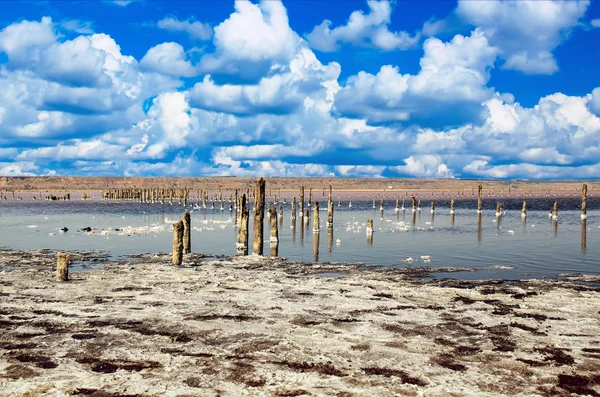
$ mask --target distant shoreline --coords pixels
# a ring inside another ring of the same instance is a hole
[[[540,181],[512,180],[502,180],[403,178],[343,178],[335,177],[315,178],[265,177],[267,189],[273,191],[297,192],[299,187],[312,188],[315,196],[324,189],[328,189],[330,185],[334,191],[357,192],[393,192],[416,191],[436,191],[469,190],[476,189],[480,183],[484,189],[494,189],[515,190],[530,189],[534,191],[573,192],[580,191],[582,184],[587,183],[589,192],[600,191],[600,180]],[[227,191],[252,189],[256,177],[184,177],[180,178],[164,177],[62,177],[58,176],[44,177],[13,177],[1,176],[0,181],[0,190],[6,191],[25,192],[44,191],[98,192],[108,189],[137,188],[188,188],[192,190]]]

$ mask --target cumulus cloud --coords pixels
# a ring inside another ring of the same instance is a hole
[[[534,107],[521,106],[510,93],[499,93],[488,84],[496,61],[509,55],[503,34],[489,30],[484,21],[467,36],[458,34],[447,40],[431,37],[424,41],[419,73],[409,74],[394,65],[383,65],[376,74],[362,72],[341,81],[341,64],[321,62],[307,43],[290,28],[286,10],[280,2],[268,1],[257,4],[237,1],[234,12],[214,29],[214,50],[193,64],[187,51],[175,41],[152,46],[140,60],[123,53],[117,42],[108,34],[59,35],[61,28],[49,18],[14,23],[0,31],[0,50],[3,62],[0,66],[0,175],[18,175],[59,173],[94,175],[196,175],[365,176],[532,178],[592,177],[600,172],[600,87],[581,97],[557,93],[540,98]],[[372,30],[366,21],[375,10],[354,19],[363,22],[362,41]],[[187,86],[182,77],[200,76]],[[499,11],[486,3],[493,16]],[[349,22],[343,28],[360,26]],[[336,40],[336,45],[352,41]]]
[[[196,39],[203,40],[207,40],[211,38],[212,34],[212,28],[207,24],[192,20],[184,20],[182,21],[174,17],[165,17],[157,23],[157,26],[162,29],[175,32],[183,32]]]
[[[214,28],[214,35],[213,42],[216,52],[202,56],[200,63],[200,70],[207,73],[233,75],[241,78],[255,81],[265,76],[271,68],[276,67],[281,63],[287,63],[294,57],[300,44],[301,39],[289,26],[287,11],[281,2],[277,0],[264,0],[257,4],[246,1],[235,1],[235,11],[227,19]]]
[[[594,19],[590,21],[591,26],[595,28],[600,28],[600,18],[596,19]]]
[[[367,2],[370,11],[366,14],[361,11],[354,11],[350,16],[346,24],[338,27],[331,28],[332,22],[326,19],[305,36],[311,47],[317,50],[325,52],[332,52],[338,50],[341,44],[351,44],[356,46],[376,48],[384,51],[401,50],[412,48],[419,43],[420,33],[413,36],[404,31],[396,32],[390,31],[388,27],[391,21],[392,6],[389,1],[379,1],[371,0]]]
[[[489,70],[494,64],[498,50],[490,45],[481,30],[474,30],[469,38],[457,34],[450,42],[445,43],[436,38],[428,38],[424,44],[424,54],[420,61],[421,69],[417,75],[401,74],[399,68],[389,65],[383,66],[376,75],[363,72],[349,78],[347,84],[336,95],[335,107],[342,115],[365,118],[374,123],[395,121],[406,122],[423,121],[427,120],[454,124],[478,118],[482,101],[490,97],[493,91],[486,86],[489,79]]]
[[[153,71],[174,77],[189,77],[196,74],[195,68],[187,58],[183,48],[180,44],[173,42],[167,42],[155,46],[149,49],[140,62],[140,66],[146,70]]]
[[[492,45],[500,48],[500,54],[505,61],[503,68],[517,70],[530,74],[553,74],[559,69],[553,54],[553,50],[568,38],[574,28],[578,26],[589,5],[589,0],[563,1],[526,1],[496,0],[481,2],[475,2],[468,0],[459,0],[456,12],[459,17],[482,30]]]

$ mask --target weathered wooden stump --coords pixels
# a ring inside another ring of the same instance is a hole
[[[318,232],[320,231],[320,227],[319,208],[319,204],[320,203],[316,202],[314,204],[314,211],[313,228],[313,232]]]
[[[431,213],[432,215],[435,211],[435,206],[434,201],[431,201]]]
[[[270,241],[271,245],[274,244],[278,244],[278,216],[277,211],[274,205],[270,205],[269,207],[270,231]]]
[[[182,219],[184,228],[183,241],[183,245],[184,253],[191,253],[191,217],[189,212],[187,211],[186,210]]]
[[[265,196],[265,180],[261,177],[256,181],[254,191],[254,197],[255,201],[254,208],[254,231],[253,252],[258,255],[263,255],[263,246],[264,218]]]
[[[240,200],[240,214],[239,229],[237,238],[237,242],[236,246],[238,255],[248,255],[248,237],[249,215],[249,209],[247,205],[247,201],[246,194],[243,194]]]
[[[70,262],[70,254],[62,252],[58,252],[57,257],[56,280],[59,281],[69,281],[69,270],[68,270]]]
[[[330,196],[328,200],[328,208],[327,223],[327,227],[329,228],[333,228],[333,227],[334,205],[331,196]]]
[[[455,201],[453,198],[450,203],[450,214],[453,215],[455,214]]]
[[[557,221],[558,217],[558,203],[556,202],[554,202],[553,211],[553,215],[552,217],[554,221]]]
[[[526,208],[527,204],[526,201],[523,201],[522,212],[521,216],[523,217],[521,218],[526,218],[527,214],[527,210]]]
[[[184,247],[183,249],[183,241],[184,225],[182,219],[173,225],[173,231],[174,235],[173,239],[172,262],[173,265],[182,265]]]
[[[304,215],[304,186],[302,186],[300,187],[299,198],[299,205],[300,217],[302,218]]]
[[[581,219],[586,219],[587,217],[587,192],[588,188],[586,183],[582,185],[581,196],[582,201],[581,210]]]
[[[479,185],[478,186],[478,196],[477,209],[477,213],[482,213],[482,204],[483,188],[481,184]]]
[[[294,220],[296,219],[296,198],[294,197],[292,197],[291,206],[291,219]]]

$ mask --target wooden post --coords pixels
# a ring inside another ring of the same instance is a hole
[[[330,194],[330,196],[328,200],[328,208],[327,227],[329,228],[333,228],[333,222],[334,208],[333,201]]]
[[[477,213],[482,213],[482,201],[483,189],[481,183],[478,187],[478,198],[477,209]]]
[[[395,212],[398,213],[400,209],[399,208],[399,200],[398,198],[396,199]]]
[[[373,219],[368,219],[367,221],[366,234],[367,238],[367,242],[370,246],[372,244],[373,240]]]
[[[331,253],[332,251],[334,237],[333,232],[333,228],[329,228],[327,232],[328,232],[328,252]]]
[[[586,219],[587,217],[587,192],[588,188],[586,183],[582,185],[581,196],[582,201],[581,210],[581,219]]]
[[[258,255],[263,255],[263,243],[264,221],[265,192],[265,181],[262,177],[256,181],[254,192],[255,201],[254,216],[254,231],[253,252]]]
[[[412,212],[416,212],[416,198],[413,196],[411,196],[412,206]]]
[[[451,215],[455,214],[455,201],[453,198],[450,203],[450,213]]]
[[[495,217],[500,217],[502,214],[502,207],[500,202],[497,202],[496,211],[495,215],[497,216]]]
[[[435,206],[434,201],[431,201],[431,213],[433,214],[435,211]]]
[[[237,238],[237,242],[236,246],[238,255],[248,255],[248,237],[249,215],[249,210],[247,205],[247,201],[246,194],[243,194],[240,200],[240,214],[239,229]]]
[[[70,254],[62,252],[58,252],[57,257],[56,280],[59,281],[69,281],[69,274],[68,269],[70,262]]]
[[[556,202],[554,202],[553,211],[553,217],[552,217],[554,221],[557,221],[558,217],[558,203]]]
[[[283,224],[283,204],[280,204],[279,207],[278,219],[280,224]]]
[[[304,186],[302,186],[300,187],[299,198],[299,204],[300,216],[303,217],[304,215]]]
[[[522,212],[521,216],[523,217],[521,218],[526,218],[527,214],[526,203],[526,201],[523,201]]]
[[[417,211],[419,211],[420,213],[421,209],[421,201],[422,200],[418,199],[417,204]]]
[[[308,203],[308,207],[311,207],[312,197],[312,187],[309,187]]]
[[[313,232],[319,232],[320,228],[319,209],[319,204],[320,203],[316,202],[314,204],[314,211],[313,228]]]
[[[271,204],[269,207],[269,212],[270,218],[269,216],[270,226],[270,240],[271,245],[276,244],[278,244],[278,216],[277,211],[274,205]]]
[[[173,240],[172,263],[174,265],[181,265],[183,258],[183,242],[184,224],[182,220],[180,220],[173,225],[174,229],[173,230],[174,235]]]
[[[292,197],[291,206],[291,219],[294,220],[296,219],[296,198],[294,197]]]
[[[191,253],[191,217],[189,212],[185,211],[183,218],[182,217],[184,229],[183,240],[183,247],[184,253]]]

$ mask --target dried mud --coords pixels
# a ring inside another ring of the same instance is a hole
[[[0,268],[11,269],[0,273],[0,396],[52,396],[61,395],[111,397],[140,396],[324,396],[416,396],[505,396],[520,395],[545,396],[600,395],[600,293],[582,277],[567,276],[559,280],[499,281],[428,280],[425,276],[439,269],[381,271],[357,265],[295,263],[253,256],[241,258],[208,258],[201,255],[187,255],[181,267],[171,267],[169,255],[143,255],[110,263],[100,254],[103,269],[71,273],[71,282],[54,282],[52,253],[43,251],[5,251],[0,251]],[[315,273],[333,271],[340,274],[337,278],[317,277]],[[80,253],[80,260],[93,261],[93,253]]]

